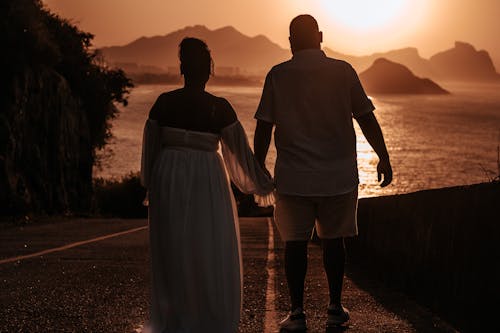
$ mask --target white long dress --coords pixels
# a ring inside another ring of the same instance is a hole
[[[273,181],[266,176],[257,163],[249,147],[245,132],[238,121],[224,128],[220,135],[168,127],[160,127],[155,120],[148,119],[144,130],[141,175],[141,181],[149,190],[149,223],[152,264],[152,294],[150,330],[155,333],[192,333],[203,332],[234,333],[238,329],[242,298],[242,267],[237,213],[233,196],[229,186],[226,168],[232,181],[245,193],[259,194],[264,204],[272,203]],[[223,160],[218,152],[219,142],[222,146]]]

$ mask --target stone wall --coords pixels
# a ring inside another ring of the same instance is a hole
[[[423,191],[402,195],[360,199],[358,212],[359,236],[349,241],[348,246],[351,261],[365,272],[391,287],[400,289],[465,331],[475,331],[493,324],[500,294],[500,182],[495,182],[468,186]]]

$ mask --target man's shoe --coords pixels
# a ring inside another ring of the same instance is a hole
[[[280,332],[299,331],[304,331],[307,329],[306,324],[306,318],[305,313],[304,313],[302,308],[297,308],[287,316],[284,320],[280,322]]]
[[[330,305],[328,308],[328,317],[326,325],[328,329],[328,327],[333,327],[341,325],[348,321],[350,319],[349,312],[347,309],[340,305]]]

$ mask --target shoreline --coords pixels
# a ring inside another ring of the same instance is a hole
[[[216,86],[229,87],[233,86],[254,87],[261,87],[264,82],[264,76],[245,76],[241,75],[227,76],[220,76],[212,75],[207,83],[207,86]],[[156,85],[160,84],[171,85],[183,85],[183,79],[181,75],[177,75],[165,73],[160,74],[152,73],[128,73],[128,75],[136,86],[143,85]]]

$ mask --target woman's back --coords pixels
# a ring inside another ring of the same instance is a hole
[[[237,332],[240,315],[242,282],[237,212],[228,182],[227,174],[245,192],[272,195],[273,183],[260,168],[252,154],[244,131],[228,101],[205,92],[205,86],[211,72],[212,62],[208,48],[201,40],[187,38],[182,41],[180,47],[181,72],[185,79],[185,87],[161,94],[151,109],[144,131],[141,177],[141,183],[147,187],[149,192],[149,223],[153,284],[152,289],[151,322],[152,332],[209,332],[232,333]],[[218,154],[219,143],[225,160]]]
[[[223,128],[235,122],[237,118],[234,110],[226,99],[217,97],[205,91],[195,91],[184,88],[161,94],[153,106],[150,112],[149,118],[158,121],[159,126],[165,126],[201,132],[207,132],[219,134]]]

